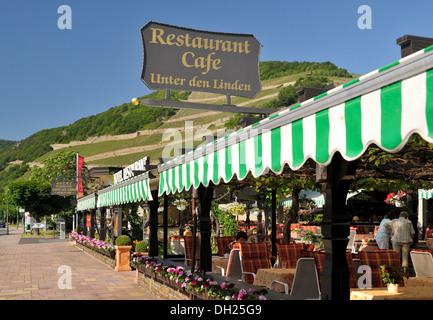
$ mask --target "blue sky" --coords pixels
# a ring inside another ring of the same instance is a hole
[[[100,113],[150,92],[140,79],[142,64],[142,49],[140,28],[150,21],[209,31],[253,34],[262,45],[260,60],[301,61],[329,61],[353,73],[364,74],[400,59],[400,48],[396,44],[396,39],[406,34],[433,37],[433,1],[421,0],[408,1],[394,0],[318,0],[302,1],[280,0],[259,1],[229,0],[210,1],[200,0],[153,0],[98,1],[94,0],[0,0],[0,106],[2,113],[0,120],[0,139],[21,140],[43,129],[68,125],[81,118]],[[60,30],[56,24],[62,14],[56,13],[61,5],[69,5],[72,11],[72,30]],[[362,5],[369,5],[372,11],[372,29],[358,29],[358,8]]]

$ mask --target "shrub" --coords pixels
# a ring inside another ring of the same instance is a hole
[[[118,246],[130,246],[132,245],[132,241],[130,237],[126,235],[121,235],[115,240],[115,244]]]
[[[135,252],[148,252],[148,243],[144,241],[140,241],[136,244],[135,248]]]

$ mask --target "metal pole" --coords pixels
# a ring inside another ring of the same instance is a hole
[[[7,236],[9,233],[9,229],[8,214],[8,202],[7,205],[7,219],[6,220],[7,228],[6,232],[7,230]]]

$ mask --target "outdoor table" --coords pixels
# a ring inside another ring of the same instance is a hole
[[[282,268],[280,269],[258,269],[256,275],[253,285],[266,287],[270,289],[273,280],[277,280],[281,282],[286,283],[290,290],[294,277],[296,268],[290,268],[286,269]],[[279,292],[284,292],[284,286],[280,284],[276,283],[273,290]]]
[[[398,293],[389,293],[386,288],[360,289],[351,289],[350,300],[433,300],[433,290],[423,290],[418,286],[409,286],[407,287],[400,287]]]
[[[433,278],[427,277],[409,277],[405,282],[405,287],[429,287],[429,291],[431,289],[433,289]]]
[[[221,269],[220,268],[223,268],[225,273],[227,271],[227,267],[229,259],[229,258],[216,257],[212,257],[212,272],[217,273],[221,273]],[[216,267],[221,267],[219,268],[218,268]]]

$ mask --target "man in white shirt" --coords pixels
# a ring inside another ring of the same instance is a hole
[[[412,222],[408,218],[408,212],[402,211],[400,214],[398,219],[394,219],[387,224],[392,228],[391,239],[393,245],[393,249],[398,251],[401,258],[402,266],[405,273],[408,266],[408,259],[409,255],[410,247],[413,242],[414,237],[415,233]]]

